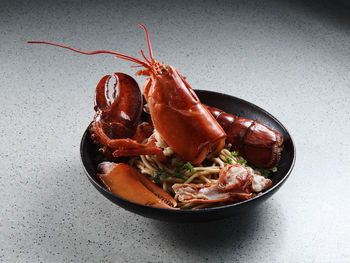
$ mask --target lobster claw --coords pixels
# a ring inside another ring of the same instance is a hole
[[[105,156],[112,161],[115,157],[130,156],[135,156],[143,154],[153,155],[157,155],[159,160],[163,162],[166,160],[162,150],[155,145],[154,140],[150,138],[147,144],[142,144],[143,140],[149,137],[153,131],[153,126],[147,123],[139,125],[140,118],[143,106],[143,102],[141,92],[137,83],[131,76],[123,73],[115,73],[112,75],[106,75],[100,80],[96,88],[95,103],[94,108],[96,112],[93,123],[90,127],[91,137],[95,143],[101,145]],[[109,82],[112,77],[116,78],[113,86],[112,103],[109,95],[109,91],[108,86]]]
[[[108,93],[108,85],[109,81],[112,76],[113,75],[105,75],[99,82],[96,88],[95,99],[95,105],[94,107],[95,111],[100,111],[107,110],[111,103],[110,102],[109,96]]]
[[[132,137],[139,122],[142,111],[143,104],[142,95],[136,81],[129,75],[122,73],[115,73],[112,75],[107,75],[102,78],[96,87],[95,102],[94,110],[96,111],[95,120],[100,122],[103,129],[110,139],[125,138]],[[108,86],[109,82],[112,77],[116,78],[113,87],[112,97],[113,101],[111,104],[111,100],[109,97],[109,91]]]
[[[117,164],[108,162],[99,163],[98,169],[101,173],[97,175],[99,178],[110,191],[117,195],[130,201],[144,205],[156,207],[160,208],[175,209],[177,202],[168,193],[145,177],[136,169],[126,164],[122,163]]]

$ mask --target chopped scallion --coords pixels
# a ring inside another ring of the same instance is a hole
[[[230,164],[232,164],[232,159],[231,159],[228,157],[226,157],[226,162]]]
[[[155,182],[159,184],[160,182],[161,184],[161,180],[160,180],[161,178],[164,179],[168,178],[170,176],[164,169],[160,169],[156,171],[155,170],[153,178]]]
[[[185,174],[179,173],[181,172],[177,172],[175,173],[171,176],[178,178],[179,178],[185,181],[186,179],[184,175]]]
[[[240,165],[244,165],[248,162],[244,159],[242,158],[238,160],[237,159],[237,163],[242,164]]]
[[[189,162],[188,162],[184,165],[185,169],[186,169],[190,171],[190,172],[194,172],[194,169],[191,163]]]
[[[160,174],[156,171],[155,170],[153,177],[154,182],[158,184],[160,184],[161,183],[160,178]]]
[[[233,151],[232,150],[231,155],[234,157],[238,156],[239,153],[237,151]]]
[[[261,168],[262,169],[257,169],[261,174],[263,176],[266,178],[269,176],[270,172],[270,170]]]

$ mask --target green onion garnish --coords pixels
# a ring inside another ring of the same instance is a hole
[[[153,177],[154,182],[158,184],[162,183],[161,182],[160,179],[160,173],[159,175],[158,171],[155,171]]]
[[[178,178],[179,178],[185,181],[186,179],[183,173],[177,172],[175,173],[171,176]]]
[[[261,174],[263,176],[266,178],[269,176],[270,172],[270,170],[261,168],[262,169],[257,169]]]
[[[242,159],[237,160],[237,164],[238,163],[242,165],[245,165],[247,162],[244,158],[240,158]]]
[[[160,169],[156,171],[155,170],[153,178],[156,183],[160,184],[161,182],[160,178],[161,180],[161,178],[164,179],[168,178],[170,176],[164,169]]]
[[[187,162],[184,166],[184,168],[190,171],[190,172],[194,172],[194,169],[191,163],[189,162]]]
[[[226,162],[230,164],[232,164],[232,159],[231,159],[228,157],[226,157]]]
[[[232,150],[231,155],[234,157],[238,156],[239,153],[237,151],[233,151]]]

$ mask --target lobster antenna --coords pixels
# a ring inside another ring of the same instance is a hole
[[[152,63],[153,62],[155,61],[153,55],[153,53],[150,40],[149,34],[147,29],[143,24],[139,23],[136,23],[143,28],[145,32],[148,45],[149,53]]]
[[[144,53],[142,49],[140,50],[142,55],[146,61],[150,64],[151,64],[151,60],[150,62],[144,54]]]
[[[103,50],[99,50],[90,52],[86,52],[75,49],[68,46],[63,45],[55,43],[44,41],[27,41],[27,43],[32,44],[32,43],[37,44],[46,44],[60,47],[68,49],[73,51],[76,52],[87,55],[102,54],[111,54],[116,55],[117,58],[121,58],[122,59],[131,61],[141,65],[147,68],[150,68],[151,66],[145,62],[138,59],[121,53]]]

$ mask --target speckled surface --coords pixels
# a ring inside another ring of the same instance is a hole
[[[0,262],[350,262],[350,198],[349,194],[350,146],[350,12],[348,7],[339,3],[314,2],[308,3],[276,1],[208,1],[200,2],[132,1],[128,2],[58,1],[2,1],[0,11],[0,76],[1,80],[0,113],[1,140],[0,157]],[[79,157],[79,143],[83,132],[93,117],[93,95],[95,86],[101,76],[117,71],[134,74],[128,62],[118,61],[109,55],[85,56],[53,47],[26,45],[26,40],[45,40],[68,44],[85,50],[108,49],[135,55],[145,46],[144,34],[135,22],[143,22],[150,30],[155,56],[176,67],[185,75],[193,88],[225,92],[257,104],[277,117],[289,130],[296,143],[297,159],[295,169],[287,182],[277,194],[258,208],[242,216],[215,222],[195,224],[180,224],[160,222],[132,214],[114,205],[97,192],[84,176]]]

